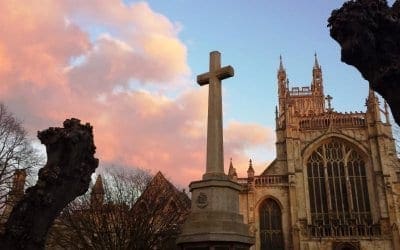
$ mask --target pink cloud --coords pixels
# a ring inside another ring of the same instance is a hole
[[[49,84],[60,85],[65,84],[65,78],[59,68],[66,64],[71,56],[78,55],[84,51],[90,46],[88,36],[80,28],[73,24],[67,25],[64,20],[62,6],[58,1],[50,1],[46,0],[37,5],[34,1],[20,3],[13,1],[0,1],[0,7],[2,14],[0,17],[0,32],[2,35],[0,41],[0,58],[1,65],[5,67],[0,70],[0,76],[3,81],[1,90],[5,91],[9,90],[3,86],[9,84],[26,84],[40,86]]]
[[[3,11],[0,17],[0,86],[0,97],[12,111],[22,118],[32,134],[49,126],[59,126],[65,118],[78,117],[84,122],[90,122],[94,127],[97,154],[103,165],[121,165],[131,167],[140,167],[162,171],[174,181],[182,185],[201,178],[205,167],[207,100],[208,88],[188,87],[196,85],[189,82],[190,70],[187,64],[187,49],[178,37],[179,27],[162,15],[153,11],[147,3],[138,3],[128,6],[116,0],[60,1],[42,1],[40,5],[28,2],[21,3],[9,0],[0,2],[0,7]],[[264,142],[271,138],[271,131],[256,124],[244,124],[234,122],[227,125],[225,135],[225,154],[241,162],[248,161],[247,150],[256,147],[270,147]],[[147,84],[176,91],[177,83],[186,83],[185,88],[174,99],[158,91],[144,91],[140,86]],[[94,25],[100,25],[108,32],[96,37],[90,37],[90,27]],[[139,82],[139,88],[130,86],[131,81]],[[80,58],[80,61],[70,62],[74,58]]]
[[[109,98],[104,108],[108,108],[105,113],[93,118],[96,122],[96,133],[100,135],[95,141],[100,145],[106,145],[110,136],[112,145],[117,142],[115,146],[99,148],[99,154],[103,156],[103,160],[110,163],[115,162],[121,165],[129,166],[143,166],[154,169],[161,169],[171,176],[174,180],[188,180],[188,176],[199,171],[193,171],[204,168],[204,147],[203,149],[205,131],[204,124],[204,117],[207,107],[199,108],[202,102],[199,97],[206,97],[206,91],[199,90],[189,93],[183,93],[178,99],[172,100],[164,96],[138,91],[116,95]],[[200,102],[194,101],[196,106],[193,105],[193,99],[187,97],[195,95]]]
[[[257,124],[245,124],[238,122],[231,122],[228,126],[225,131],[225,135],[227,138],[226,143],[239,150],[242,150],[250,146],[255,145],[264,144],[267,142],[272,140],[274,132],[270,129],[268,129],[261,127]]]
[[[275,132],[270,128],[263,127],[258,124],[246,124],[238,122],[230,122],[225,130],[225,166],[228,166],[231,157],[233,160],[234,166],[238,173],[239,177],[246,177],[250,159],[253,158],[253,166],[257,174],[264,170],[266,166],[265,162],[256,162],[251,153],[251,149],[261,149],[266,152],[274,150],[275,136]]]
[[[187,76],[190,72],[186,61],[187,53],[186,46],[178,39],[179,26],[174,24],[161,14],[154,12],[146,2],[141,2],[135,3],[129,6],[122,4],[120,0],[86,0],[76,4],[71,4],[68,6],[72,17],[87,26],[97,25],[110,30],[108,35],[101,37],[98,41],[98,46],[89,59],[97,60],[100,54],[107,57],[99,60],[106,60],[111,58],[112,66],[116,66],[116,59],[120,65],[125,64],[125,75],[131,73],[136,73],[135,77],[144,83],[147,81],[167,83],[171,84],[179,80],[183,76]]]

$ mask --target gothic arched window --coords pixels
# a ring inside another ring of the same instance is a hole
[[[314,227],[319,228],[319,232],[313,232],[322,236],[336,234],[345,234],[345,229],[348,234],[363,234],[358,229],[372,224],[371,217],[367,183],[365,162],[356,150],[340,140],[336,139],[330,139],[319,147],[312,153],[307,162],[307,166],[308,182],[312,223]],[[357,227],[358,231],[353,233],[351,230]]]
[[[259,210],[260,220],[260,230],[261,248],[262,250],[271,249],[277,250],[284,249],[282,227],[282,215],[281,210],[278,204],[275,200],[271,199],[266,199],[260,206]]]

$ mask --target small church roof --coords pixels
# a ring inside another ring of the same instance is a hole
[[[138,199],[135,204],[140,204],[140,201],[147,200],[145,199],[150,199],[152,195],[157,194],[163,195],[164,194],[168,194],[173,199],[178,200],[178,202],[184,206],[189,207],[190,207],[190,200],[186,193],[183,191],[179,191],[159,170],[156,174],[150,181],[146,188]],[[160,193],[160,190],[162,190],[163,194]]]

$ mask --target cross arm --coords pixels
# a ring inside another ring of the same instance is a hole
[[[201,86],[205,85],[209,83],[210,78],[214,77],[220,80],[221,80],[234,76],[234,71],[233,67],[229,65],[221,68],[215,71],[205,73],[197,76],[197,83]]]

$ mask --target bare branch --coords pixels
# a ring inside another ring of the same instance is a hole
[[[26,130],[22,127],[22,122],[19,120],[10,112],[8,110],[4,104],[0,103],[0,214],[3,214],[3,209],[7,203],[6,198],[9,194],[14,173],[18,169],[25,169],[28,175],[32,172],[33,169],[37,169],[44,164],[44,158],[32,145],[31,141],[28,139]]]
[[[190,201],[186,195],[178,190],[159,173],[152,180],[148,171],[138,170],[130,171],[112,168],[103,175],[104,203],[95,205],[93,196],[98,186],[94,187],[91,194],[86,194],[73,202],[63,213],[51,231],[48,243],[49,248],[56,246],[66,249],[72,248],[97,249],[175,249],[175,240],[180,231],[180,227],[185,219],[190,207]]]

